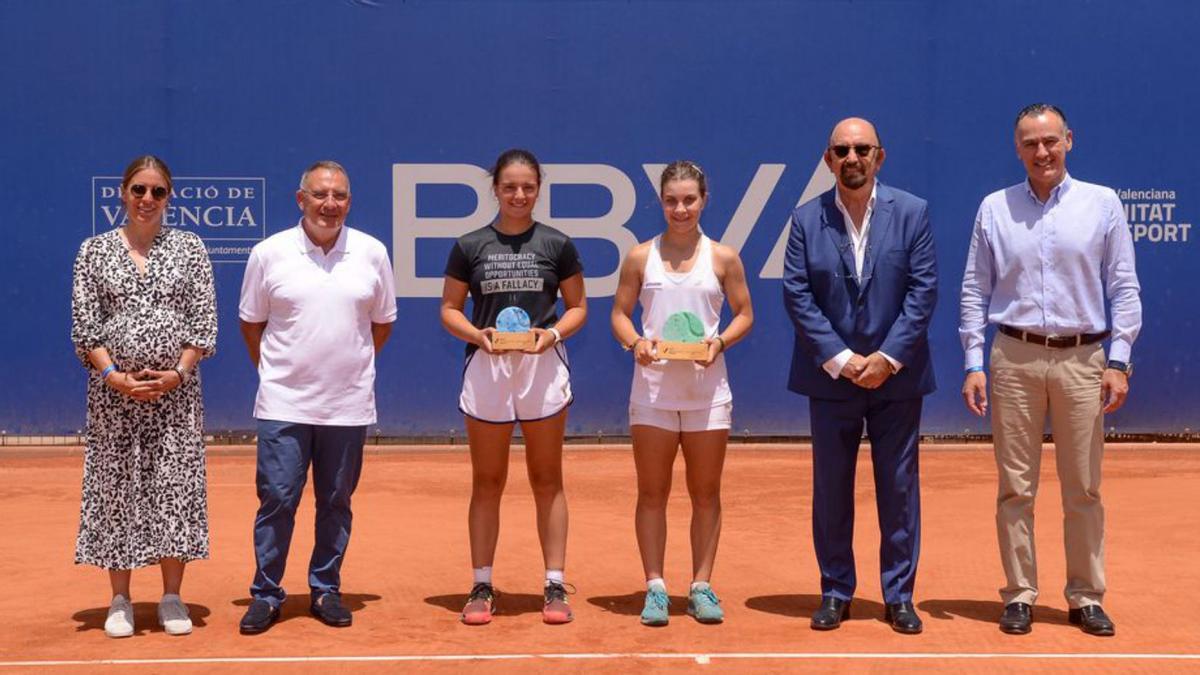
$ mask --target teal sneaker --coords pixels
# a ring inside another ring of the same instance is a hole
[[[664,591],[657,589],[651,589],[646,592],[644,607],[641,614],[641,624],[648,626],[664,626],[668,624],[669,618],[668,612],[669,598]]]
[[[687,613],[695,618],[700,623],[709,624],[723,623],[724,613],[720,606],[720,602],[710,586],[702,588],[694,589],[690,592]]]

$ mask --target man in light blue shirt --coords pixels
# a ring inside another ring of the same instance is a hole
[[[1016,118],[1015,143],[1029,180],[986,196],[977,213],[962,286],[960,335],[965,352],[964,400],[972,413],[987,415],[988,395],[983,353],[987,323],[997,324],[998,334],[991,349],[993,438],[999,477],[997,528],[1006,584],[1000,591],[1006,607],[999,623],[1003,632],[1021,634],[1031,631],[1033,604],[1038,594],[1033,522],[1045,418],[1049,414],[1063,499],[1069,620],[1090,634],[1112,636],[1116,628],[1100,606],[1105,592],[1102,506],[1099,491],[1103,445],[1103,414],[1119,409],[1127,396],[1131,348],[1142,322],[1132,238],[1120,200],[1112,189],[1072,179],[1064,161],[1074,142],[1064,114],[1057,106],[1041,103],[1025,107]],[[1107,360],[1101,342],[1112,335]],[[1111,327],[1106,318],[1106,299],[1111,311]]]

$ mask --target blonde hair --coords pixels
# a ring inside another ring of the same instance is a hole
[[[156,156],[148,154],[135,158],[125,169],[120,186],[122,190],[126,189],[135,174],[144,169],[151,169],[157,171],[167,183],[168,192],[172,191],[173,185],[171,173],[165,162]]]

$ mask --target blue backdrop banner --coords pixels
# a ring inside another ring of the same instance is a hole
[[[506,147],[529,147],[544,163],[545,185],[536,215],[576,238],[586,269],[590,321],[568,344],[576,399],[567,423],[569,434],[626,434],[631,362],[610,334],[609,315],[619,262],[630,247],[662,230],[656,175],[668,161],[687,157],[705,166],[712,196],[701,223],[708,234],[740,251],[750,282],[757,320],[751,336],[728,354],[736,434],[807,434],[807,405],[784,387],[793,334],[779,298],[785,225],[791,208],[833,185],[820,157],[834,122],[851,114],[875,121],[888,154],[880,179],[929,200],[939,262],[940,299],[930,331],[939,389],[927,400],[923,427],[927,433],[986,433],[986,422],[970,416],[961,402],[962,354],[957,333],[959,288],[975,211],[983,195],[1024,179],[1012,138],[1014,113],[1029,102],[1047,100],[1065,108],[1076,138],[1068,162],[1072,175],[1119,191],[1135,240],[1145,314],[1129,404],[1105,423],[1118,431],[1172,433],[1200,428],[1196,335],[1200,298],[1188,269],[1198,252],[1192,224],[1200,214],[1200,169],[1192,162],[1200,100],[1194,81],[1200,59],[1192,45],[1200,4],[1171,1],[1068,0],[1053,7],[1013,1],[863,0],[852,2],[591,2],[209,1],[0,1],[0,61],[7,71],[0,126],[8,244],[0,248],[4,318],[0,429],[9,434],[71,433],[84,424],[84,374],[70,347],[70,269],[81,240],[120,224],[119,174],[130,158],[148,151],[164,158],[178,177],[166,223],[201,235],[214,262],[220,317],[218,353],[203,364],[208,429],[249,429],[257,379],[237,329],[237,299],[247,254],[254,243],[297,222],[295,189],[302,169],[317,159],[333,158],[348,167],[355,195],[348,222],[385,242],[393,259],[401,318],[378,363],[379,430],[384,434],[442,436],[463,428],[457,404],[464,350],[438,322],[441,275],[453,237],[487,223],[498,209],[483,169]]]

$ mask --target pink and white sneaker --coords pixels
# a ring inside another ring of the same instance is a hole
[[[547,624],[565,624],[573,621],[573,613],[566,598],[568,591],[565,584],[553,581],[546,584],[544,592],[543,621]],[[575,592],[574,586],[570,592]]]
[[[484,625],[490,623],[495,609],[495,592],[491,584],[481,582],[474,585],[460,617],[462,622],[467,625]]]

